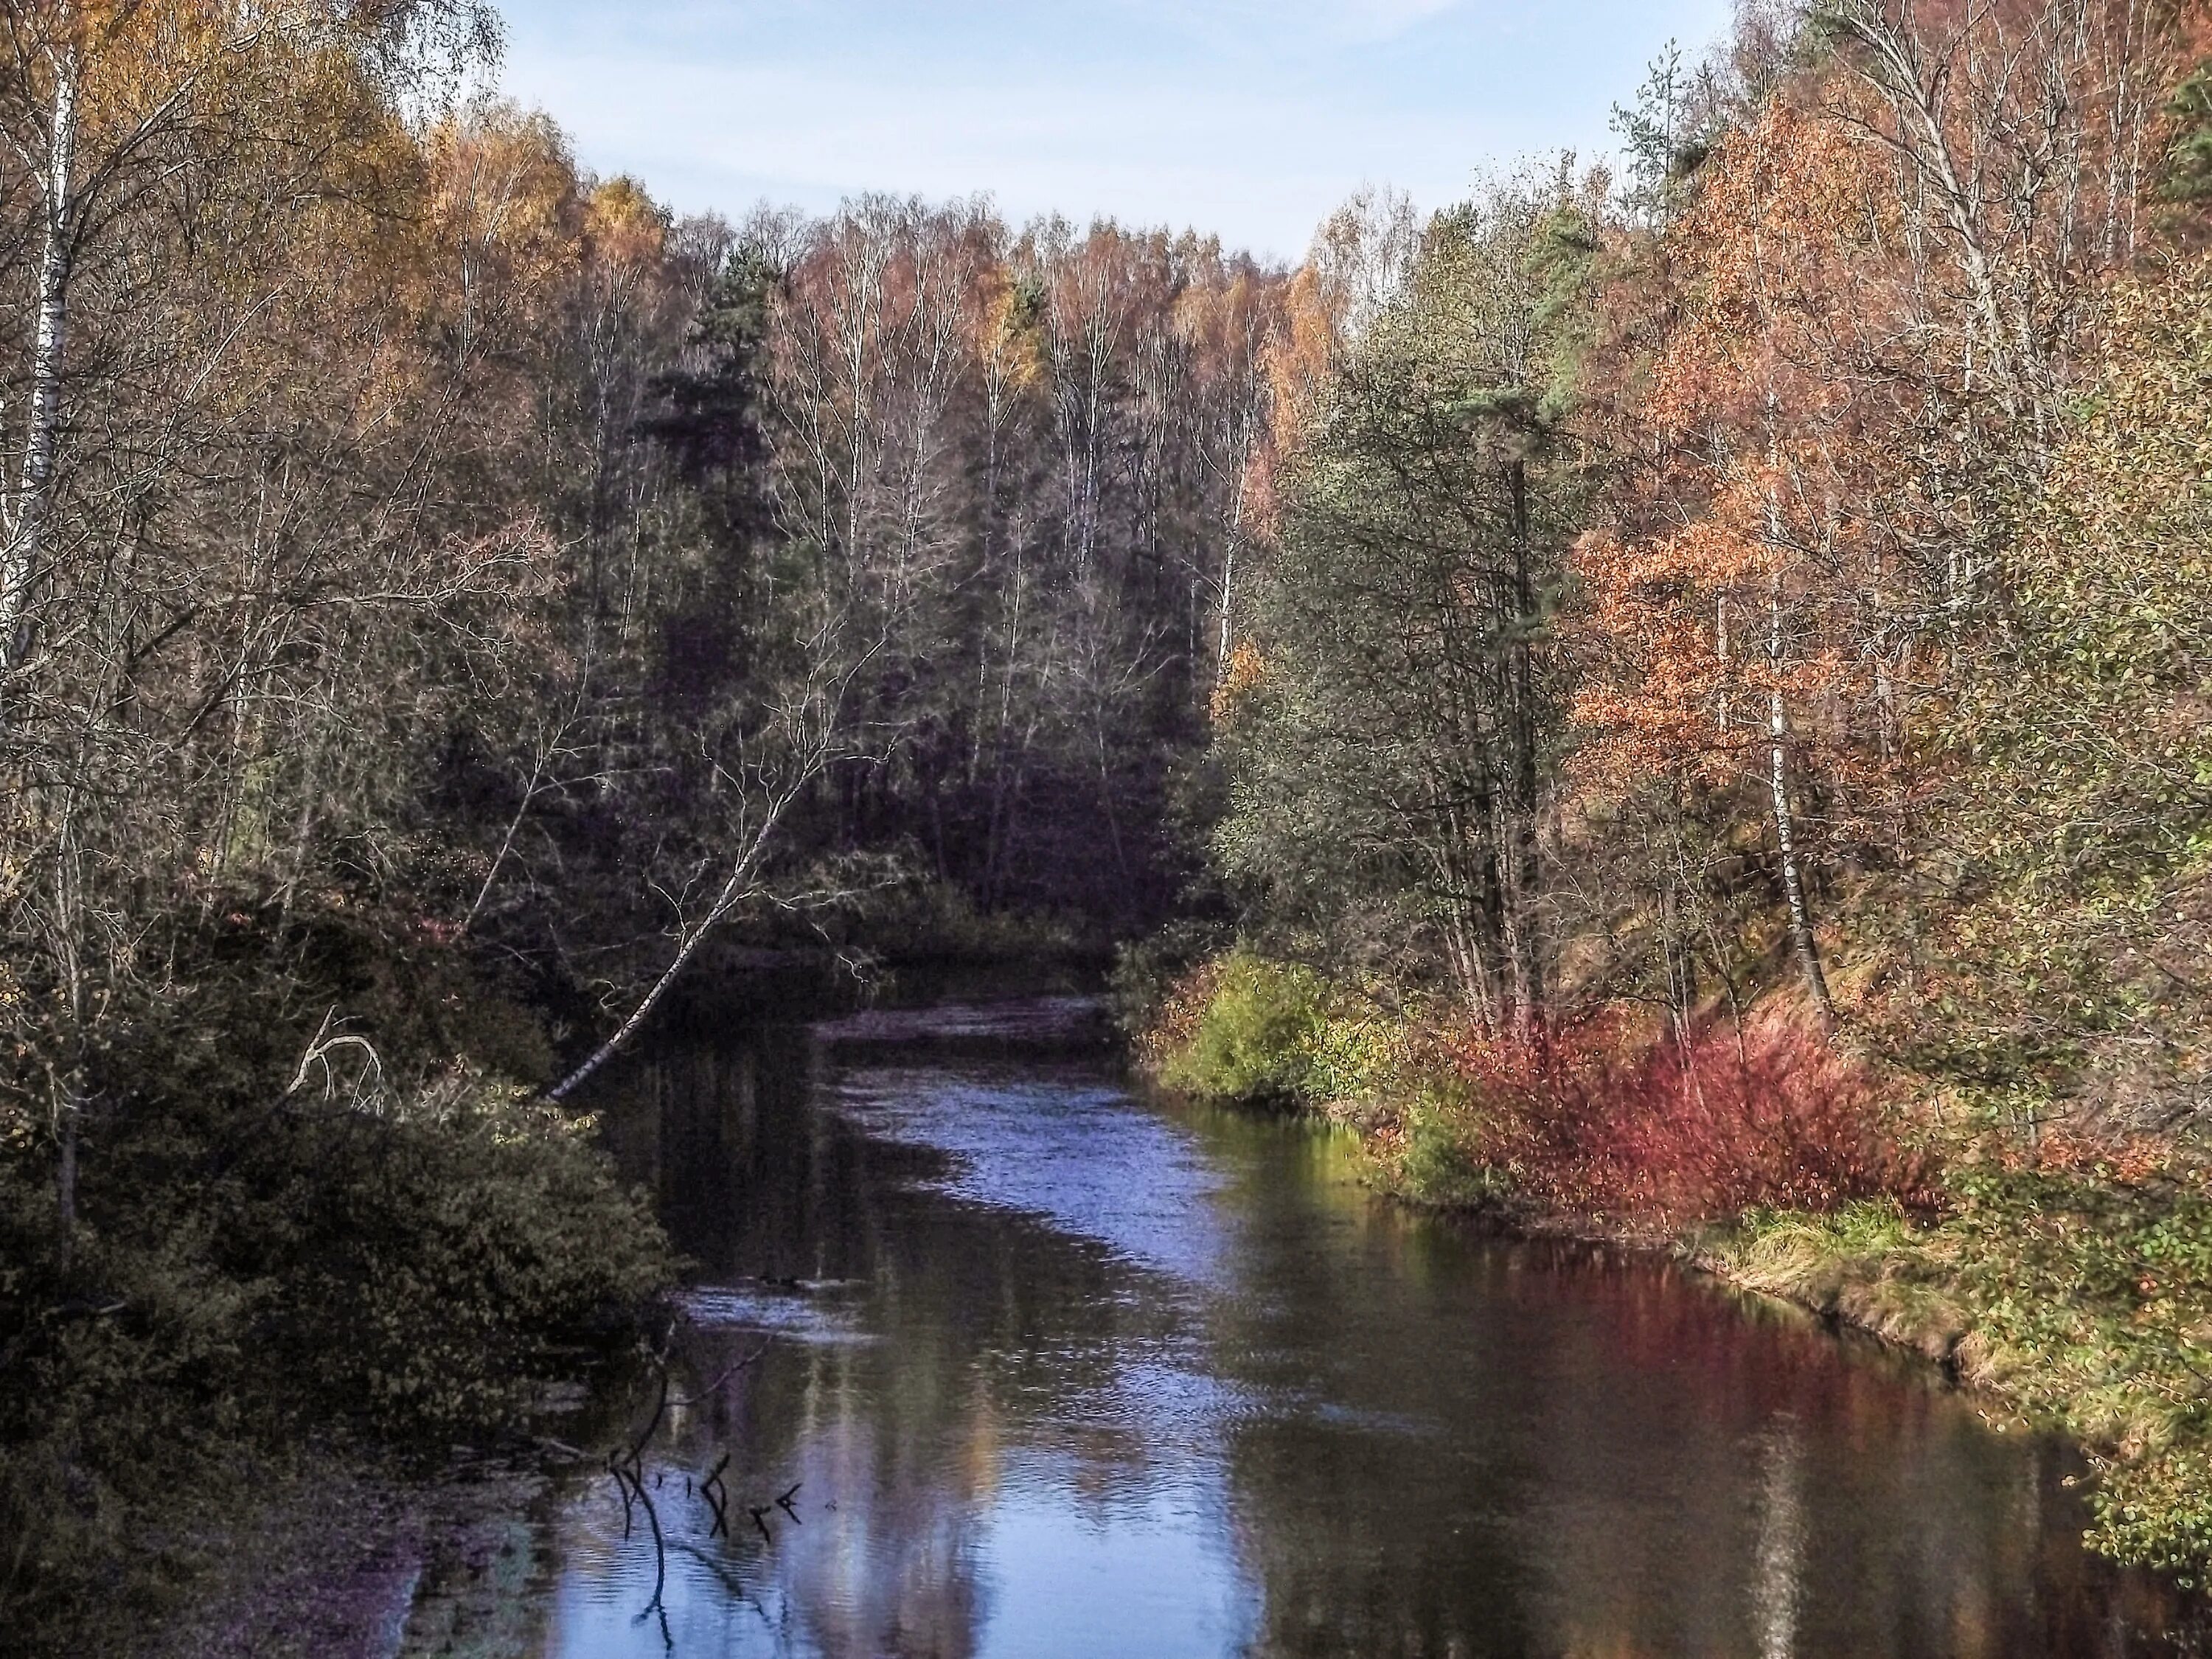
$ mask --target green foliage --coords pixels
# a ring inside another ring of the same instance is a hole
[[[2087,1444],[2097,1466],[2093,1543],[2122,1561],[2202,1574],[2212,1552],[2212,1194],[2203,1175],[2100,1162],[2033,1168],[1983,1164],[1954,1173],[1950,1212],[1934,1225],[1916,1224],[1890,1204],[1855,1205],[1825,1216],[1757,1212],[1708,1246],[1711,1258],[1735,1281],[1838,1314],[1957,1364],[1975,1382],[1993,1388],[2033,1418],[2059,1426]]]
[[[307,1249],[287,1257],[281,1297],[272,1299],[269,1319],[319,1395],[389,1434],[477,1433],[518,1420],[575,1343],[623,1334],[669,1280],[667,1245],[641,1196],[620,1188],[591,1138],[592,1122],[532,1102],[520,1091],[463,1076],[442,1089],[429,1110],[349,1137],[326,1154],[304,1194],[314,1206]]]
[[[2008,1116],[2081,1113],[2122,1129],[2161,1123],[2212,1074],[2212,999],[2197,970],[2212,942],[2212,268],[2197,259],[2113,295],[2099,369],[2041,484],[2027,498],[1984,626],[1965,657],[1950,726],[1961,763],[1932,842],[1958,902],[1935,907],[1933,994],[1905,1010],[1905,1045],[1921,1065],[1964,1082],[1984,1109]]]
[[[2101,1478],[2094,1493],[2100,1546],[2124,1560],[2199,1571],[2212,1557],[2212,1488],[2200,1479],[2212,1455],[2212,1199],[2201,1177],[2135,1179],[2108,1164],[2075,1169],[1973,1170],[1960,1181],[1960,1213],[1946,1227],[1956,1238],[1959,1282],[1972,1313],[1982,1370],[2034,1412],[2063,1423],[2100,1454]]]
[[[77,1230],[64,1251],[47,1146],[32,1136],[0,1145],[0,1621],[29,1650],[75,1650],[88,1611],[149,1619],[192,1564],[148,1542],[150,1528],[214,1503],[251,1504],[228,1471],[333,1432],[362,1443],[443,1448],[515,1425],[546,1385],[631,1342],[672,1275],[672,1255],[644,1195],[623,1188],[584,1121],[533,1103],[526,1089],[453,1062],[425,1073],[425,1057],[460,1047],[527,1054],[544,1043],[526,1016],[450,959],[394,960],[392,940],[317,922],[289,939],[289,959],[371,1012],[381,1070],[350,1073],[343,1050],[332,1087],[285,1088],[315,1018],[270,994],[264,953],[242,937],[190,963],[197,983],[177,1024],[149,1020],[130,1048],[101,1056],[100,1077],[113,1091],[86,1123]]]
[[[1502,186],[1432,221],[1402,291],[1365,321],[1284,465],[1282,532],[1252,592],[1251,620],[1262,669],[1222,735],[1230,805],[1212,839],[1218,868],[1262,938],[1318,943],[1336,959],[1405,978],[1454,975],[1471,995],[1477,978],[1503,975],[1502,941],[1528,934],[1506,919],[1532,896],[1539,780],[1560,726],[1546,634],[1583,494],[1578,457],[1553,426],[1559,403],[1553,362],[1583,264],[1561,257],[1576,205],[1565,180]]]
[[[1711,141],[1711,134],[1697,130],[1690,114],[1694,70],[1685,68],[1680,44],[1670,39],[1648,67],[1646,80],[1638,88],[1633,106],[1613,105],[1610,128],[1621,141],[1626,181],[1621,192],[1622,205],[1646,225],[1661,225],[1680,200],[1683,182]]]
[[[1328,1009],[1307,1041],[1303,1092],[1310,1101],[1325,1105],[1374,1101],[1407,1087],[1409,1079],[1411,1026],[1403,1011],[1388,1011],[1340,993],[1329,997]]]
[[[2183,204],[2198,203],[2212,196],[2212,65],[2201,65],[2176,88],[2166,108],[2171,132],[2157,185],[2157,195],[2169,202]]]
[[[1469,1089],[1457,1079],[1438,1078],[1417,1085],[1404,1099],[1398,1114],[1398,1143],[1386,1172],[1393,1191],[1416,1203],[1457,1209],[1491,1210],[1505,1206],[1515,1192],[1510,1172],[1500,1167],[1485,1142],[1483,1115]]]
[[[1280,1103],[1311,1100],[1312,1056],[1326,1018],[1323,984],[1312,970],[1238,951],[1220,963],[1212,992],[1187,1043],[1164,1058],[1160,1079],[1170,1088],[1211,1100]]]

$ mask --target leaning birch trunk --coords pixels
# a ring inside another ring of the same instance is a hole
[[[31,644],[32,592],[45,551],[45,532],[58,441],[74,230],[73,170],[77,121],[77,62],[73,48],[58,55],[46,177],[41,179],[45,225],[39,271],[28,417],[22,465],[6,538],[4,562],[0,562],[0,668],[15,667],[28,655]]]
[[[613,1034],[580,1066],[544,1093],[546,1100],[562,1103],[617,1055],[642,1027],[715,929],[738,905],[760,891],[755,879],[778,822],[799,792],[794,787],[781,791],[771,801],[759,829],[738,860],[711,905],[695,924],[679,931],[678,953]]]
[[[1810,921],[1799,863],[1788,774],[1788,723],[1781,674],[1784,649],[1780,575],[1773,576],[1770,599],[1769,657],[1771,682],[1770,711],[1770,784],[1791,939],[1809,992],[1825,1024],[1832,1027],[1837,1019]]]

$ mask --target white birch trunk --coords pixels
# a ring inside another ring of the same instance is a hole
[[[759,893],[757,878],[781,818],[819,767],[810,766],[797,782],[780,791],[768,804],[757,830],[738,857],[714,901],[696,922],[679,931],[677,955],[613,1034],[580,1066],[545,1092],[545,1099],[562,1103],[621,1052],[641,1028],[721,922],[742,903]]]
[[[46,535],[58,443],[75,218],[73,177],[77,120],[78,63],[73,49],[58,54],[46,176],[41,180],[46,219],[37,284],[30,397],[21,469],[7,530],[4,562],[0,562],[0,667],[15,667],[27,655],[31,643],[33,591],[46,550]]]
[[[1833,1025],[1836,1016],[1813,931],[1800,868],[1788,773],[1788,727],[1785,698],[1780,677],[1784,648],[1780,576],[1773,577],[1770,599],[1769,661],[1772,678],[1770,708],[1770,785],[1790,935],[1809,992],[1825,1023]]]

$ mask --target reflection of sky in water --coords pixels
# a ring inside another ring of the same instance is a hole
[[[1045,1460],[1020,1459],[1007,1472],[1007,1484],[981,1528],[980,1546],[992,1602],[978,1653],[986,1659],[1125,1659],[1136,1655],[1209,1656],[1240,1652],[1255,1628],[1258,1593],[1231,1553],[1218,1472],[1191,1470],[1188,1480],[1164,1480],[1091,1507],[1066,1501],[1074,1470]]]
[[[676,1482],[659,1492],[662,1524],[672,1541],[663,1597],[673,1653],[873,1659],[881,1653],[972,1654],[977,1659],[1202,1659],[1243,1651],[1257,1626],[1260,1591],[1235,1559],[1218,1468],[1200,1464],[1154,1481],[1092,1491],[1074,1461],[1034,1452],[1007,1456],[988,1501],[969,1514],[940,1514],[920,1535],[896,1513],[878,1514],[864,1495],[833,1511],[814,1508],[802,1528],[781,1525],[773,1558],[742,1535],[729,1547],[702,1540]],[[658,1619],[638,1616],[652,1598],[655,1569],[641,1518],[636,1543],[623,1545],[621,1507],[610,1486],[572,1509],[564,1571],[555,1601],[550,1653],[580,1659],[667,1654]],[[830,1443],[810,1449],[808,1470],[826,1480],[843,1459]],[[947,1581],[970,1587],[954,1606],[932,1605]]]
[[[1215,1659],[1402,1654],[1720,1656],[1726,1659],[1991,1659],[2160,1653],[2129,1626],[2163,1615],[2085,1572],[2070,1536],[2081,1522],[2039,1451],[1985,1434],[1963,1405],[1789,1320],[1759,1320],[1660,1267],[1486,1243],[1370,1203],[1334,1175],[1316,1141],[1247,1119],[1162,1115],[1081,1065],[915,1061],[878,1047],[862,1068],[818,1073],[803,1102],[775,1109],[741,1091],[672,1092],[661,1142],[757,1233],[721,1259],[730,1277],[806,1261],[824,1277],[698,1285],[685,1301],[714,1364],[768,1341],[763,1358],[708,1404],[672,1413],[649,1455],[670,1546],[665,1602],[673,1654],[872,1659]],[[562,1659],[658,1659],[672,1651],[647,1606],[655,1566],[642,1516],[628,1542],[612,1480],[601,1477],[571,1495],[548,1651]],[[715,1540],[683,1482],[732,1453],[732,1536]],[[797,1481],[800,1516],[762,1539],[744,1512]],[[957,1010],[960,1036],[1015,1018]],[[888,1015],[844,1038],[880,1042]],[[791,1152],[788,1162],[746,1162],[763,1146]]]
[[[874,1340],[874,1334],[859,1328],[859,1310],[838,1304],[821,1294],[738,1286],[701,1285],[684,1291],[678,1299],[685,1316],[696,1328],[757,1332],[793,1341],[817,1344]]]
[[[870,1135],[931,1147],[954,1160],[939,1188],[959,1200],[1041,1215],[1065,1232],[1097,1240],[1133,1263],[1209,1287],[1218,1282],[1227,1248],[1222,1214],[1209,1201],[1222,1183],[1190,1136],[1152,1113],[1133,1109],[1127,1093],[1085,1073],[1057,1076],[1032,1066],[1019,1073],[987,1069],[924,1073],[909,1068],[862,1069],[848,1073],[835,1090],[836,1109]]]
[[[1212,1200],[1222,1182],[1188,1133],[1143,1110],[1092,1070],[966,1064],[882,1066],[839,1073],[826,1102],[870,1139],[929,1148],[949,1163],[924,1188],[938,1199],[1036,1220],[1075,1248],[1120,1265],[1094,1285],[1097,1320],[999,1357],[1025,1369],[988,1387],[1002,1404],[927,1453],[908,1479],[887,1479],[884,1460],[914,1454],[881,1416],[880,1380],[836,1401],[746,1492],[803,1481],[800,1526],[774,1517],[770,1547],[736,1504],[731,1540],[702,1540],[697,1501],[683,1498],[684,1464],[711,1466],[710,1441],[668,1448],[660,1510],[672,1547],[663,1598],[676,1654],[941,1655],[977,1659],[1139,1655],[1207,1659],[1243,1650],[1258,1627],[1260,1590],[1237,1560],[1223,1440],[1231,1425],[1272,1409],[1263,1393],[1212,1373],[1204,1350],[1202,1309],[1225,1270],[1226,1220]],[[653,1592],[653,1559],[641,1516],[624,1544],[622,1507],[611,1481],[598,1482],[572,1504],[549,1651],[568,1659],[665,1653],[658,1619],[637,1620]],[[830,1364],[873,1343],[869,1286],[845,1283],[696,1285],[683,1299],[693,1322],[744,1345],[755,1332],[775,1339],[768,1365]],[[900,1361],[881,1345],[868,1364]]]

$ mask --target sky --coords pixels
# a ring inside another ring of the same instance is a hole
[[[1609,109],[1631,99],[1652,58],[1673,38],[1692,57],[1726,29],[1727,0],[507,0],[506,94],[548,112],[574,136],[580,161],[599,173],[629,173],[675,210],[740,215],[760,200],[822,211],[867,190],[944,198],[988,193],[1013,221],[1047,212],[1217,233],[1229,246],[1286,260],[1302,255],[1318,222],[1363,184],[1396,185],[1428,210],[1462,197],[1480,173],[1568,148],[1588,158],[1610,151]]]

